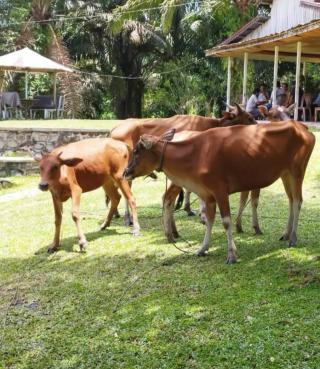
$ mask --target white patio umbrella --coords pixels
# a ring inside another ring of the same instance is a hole
[[[5,71],[24,72],[26,74],[25,96],[27,99],[28,93],[28,73],[54,73],[54,100],[56,103],[56,74],[60,72],[67,72],[71,73],[74,72],[72,68],[56,62],[39,54],[32,50],[26,47],[26,48],[1,56],[0,57],[0,70]]]

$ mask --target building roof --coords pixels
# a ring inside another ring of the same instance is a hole
[[[251,40],[244,40],[235,44],[219,45],[213,49],[206,50],[206,56],[225,57],[242,57],[245,52],[248,52],[250,58],[258,60],[273,60],[274,56],[274,50],[275,46],[280,46],[279,56],[282,60],[291,61],[296,61],[296,43],[301,40],[302,44],[302,61],[320,63],[320,50],[317,46],[320,40],[320,19],[304,25],[295,27],[289,30],[276,34]]]
[[[0,57],[0,70],[14,71],[23,72],[39,72],[43,73],[50,72],[73,72],[73,70],[67,66],[58,63],[50,59],[45,57],[26,47],[26,48],[4,55]]]
[[[262,24],[266,22],[269,18],[269,16],[260,16],[258,15],[252,19],[237,31],[221,43],[220,46],[235,43],[242,41],[245,37],[251,33],[256,29]]]

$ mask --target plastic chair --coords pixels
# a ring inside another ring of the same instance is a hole
[[[301,104],[299,108],[298,106],[298,111],[302,111],[302,120],[305,121],[306,121],[306,113],[308,110],[309,116],[310,121],[311,119],[311,111],[312,99],[312,95],[309,93],[304,93],[301,100]]]
[[[47,109],[46,108],[44,113],[45,117],[50,119],[54,118],[54,114],[56,114],[56,118],[63,118],[64,111],[65,97],[64,95],[60,95],[58,99],[58,102],[56,108]]]

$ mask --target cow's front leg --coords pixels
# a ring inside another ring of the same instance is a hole
[[[72,218],[76,225],[77,231],[77,235],[79,240],[78,242],[80,247],[80,251],[85,251],[86,245],[87,245],[87,241],[85,236],[81,228],[80,223],[80,200],[82,192],[82,190],[79,186],[75,186],[71,188],[72,204]]]
[[[200,256],[204,256],[208,250],[211,237],[212,228],[214,223],[215,216],[216,210],[216,202],[212,202],[205,201],[205,205],[206,223],[206,230],[204,239],[202,245],[198,251],[197,250],[196,255]]]
[[[201,198],[200,201],[200,207],[199,212],[200,222],[204,225],[205,225],[207,221],[206,214],[206,210],[205,203]]]
[[[48,247],[48,252],[50,253],[55,252],[58,248],[60,244],[60,235],[62,219],[63,206],[61,201],[59,200],[51,193],[54,207],[55,219],[55,232],[53,242]]]
[[[169,242],[174,242],[179,236],[176,226],[173,214],[174,214],[174,204],[177,197],[182,189],[174,184],[172,182],[163,196],[163,217],[164,229],[166,237]]]

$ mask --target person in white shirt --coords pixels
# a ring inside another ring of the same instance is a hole
[[[246,107],[246,111],[251,114],[254,118],[258,118],[259,114],[259,110],[256,108],[260,105],[264,105],[266,103],[263,101],[258,101],[260,90],[259,88],[256,88],[253,92],[251,96],[247,102]]]

